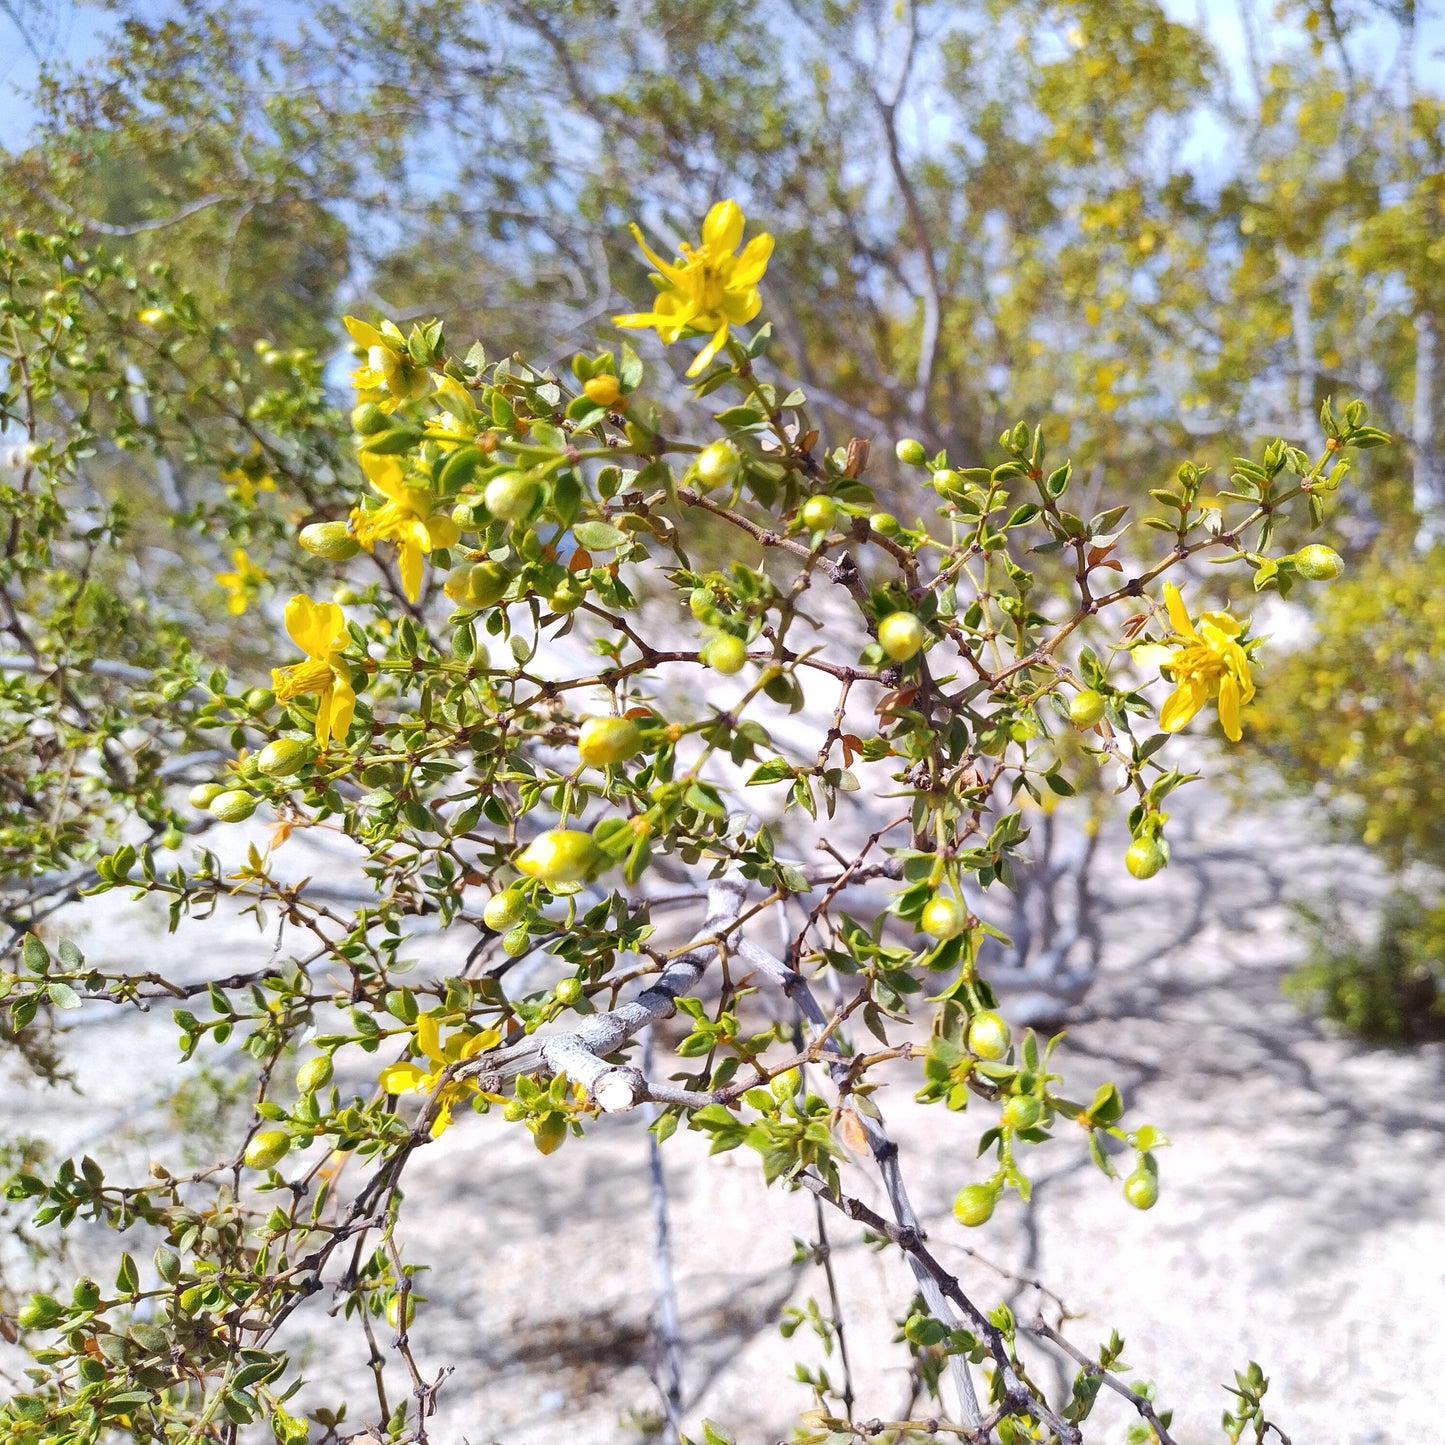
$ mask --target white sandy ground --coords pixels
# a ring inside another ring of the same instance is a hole
[[[972,1157],[985,1110],[958,1116],[912,1103],[913,1075],[900,1066],[880,1100],[933,1248],[982,1305],[1007,1299],[1027,1317],[1039,1298],[982,1261],[1044,1280],[1069,1306],[1068,1335],[1090,1353],[1116,1327],[1129,1341],[1125,1357],[1173,1409],[1179,1445],[1220,1440],[1221,1382],[1253,1358],[1271,1375],[1270,1409],[1297,1445],[1374,1445],[1445,1440],[1436,1392],[1445,1372],[1445,1049],[1369,1050],[1306,1021],[1279,993],[1279,980],[1298,953],[1285,900],[1329,889],[1367,906],[1381,882],[1360,853],[1315,841],[1301,812],[1250,819],[1198,804],[1175,814],[1173,866],[1151,885],[1126,878],[1114,846],[1100,854],[1108,922],[1103,974],[1076,1013],[1058,1059],[1076,1098],[1107,1076],[1123,1087],[1133,1122],[1151,1121],[1169,1133],[1159,1206],[1142,1216],[1091,1165],[1071,1129],[1032,1155],[1033,1205],[1009,1199],[985,1228],[965,1233],[950,1216],[953,1192],[984,1170]],[[655,1414],[658,1398],[649,1373],[653,1242],[642,1117],[609,1118],[544,1159],[521,1129],[469,1115],[409,1168],[402,1242],[408,1259],[430,1265],[412,1338],[425,1371],[453,1365],[430,1438],[476,1445],[617,1445],[642,1439],[627,1413]],[[827,1298],[819,1272],[790,1264],[794,1240],[815,1232],[813,1201],[763,1184],[751,1153],[708,1158],[702,1140],[680,1132],[665,1147],[679,1304],[685,1333],[686,1427],[711,1416],[748,1444],[783,1439],[811,1395],[790,1378],[796,1359],[840,1373],[806,1327],[786,1342],[775,1327],[783,1305]],[[0,1081],[0,1116],[9,1132],[28,1132],[139,1174],[153,1150],[176,1162],[147,1106],[183,1078],[168,1008],[143,1017],[88,1004],[80,1018],[79,1090],[41,1090],[10,1074]],[[50,932],[75,937],[95,964],[225,973],[264,961],[274,941],[247,919],[188,926],[168,937],[158,907],[115,894],[90,902]],[[862,1420],[903,1409],[907,1386],[891,1323],[913,1291],[901,1257],[865,1248],[854,1225],[829,1217]],[[314,1404],[349,1398],[358,1425],[374,1410],[359,1333],[323,1319],[324,1296],[307,1311]],[[1106,1398],[1089,1439],[1122,1442],[1130,1412]],[[76,1229],[75,1252],[101,1275],[116,1241]],[[846,1188],[883,1207],[869,1166],[846,1170]],[[13,1248],[5,1250],[7,1294],[21,1289]],[[144,1259],[154,1241],[126,1241]]]

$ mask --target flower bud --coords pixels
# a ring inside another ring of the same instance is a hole
[[[741,467],[741,459],[736,447],[730,441],[720,440],[712,443],[700,453],[695,464],[698,480],[706,488],[730,485],[736,480]]]
[[[898,441],[895,447],[895,453],[897,458],[902,464],[910,466],[921,466],[925,463],[927,454],[921,441],[913,438],[906,438]]]
[[[325,560],[338,562],[345,561],[356,555],[360,549],[359,542],[350,534],[348,522],[339,520],[311,524],[303,528],[298,536],[298,542],[304,550]]]
[[[869,519],[870,530],[881,536],[895,536],[901,529],[901,525],[898,520],[893,514],[886,512],[878,512],[871,515]]]
[[[1312,544],[1303,548],[1294,555],[1295,568],[1299,575],[1310,581],[1323,581],[1332,580],[1340,576],[1344,570],[1344,561],[1334,549],[1320,544]]]
[[[221,822],[232,823],[244,821],[252,816],[258,805],[258,800],[245,790],[233,789],[221,792],[209,803],[209,811]]]
[[[206,810],[210,808],[212,802],[226,790],[223,785],[214,783],[205,783],[193,787],[188,794],[188,800],[191,806],[200,810]]]
[[[618,379],[610,373],[602,373],[591,378],[585,382],[582,389],[587,398],[597,405],[609,408],[613,406],[621,395],[621,388]]]
[[[257,756],[256,763],[258,771],[267,776],[280,778],[296,774],[310,759],[313,750],[307,742],[293,738],[281,738],[273,741],[265,746]]]

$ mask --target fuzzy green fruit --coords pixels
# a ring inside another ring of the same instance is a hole
[[[700,656],[705,665],[724,675],[732,675],[740,671],[747,659],[747,650],[742,640],[728,633],[722,633],[711,639],[701,650]]]
[[[975,1184],[964,1187],[956,1197],[953,1208],[957,1221],[966,1227],[977,1227],[987,1222],[994,1211],[997,1198],[996,1192],[990,1185]]]
[[[531,516],[539,494],[539,487],[536,483],[516,473],[507,473],[493,479],[487,484],[484,494],[484,503],[487,510],[492,516],[510,523],[523,522]]]
[[[969,1050],[980,1059],[996,1061],[1006,1057],[1010,1046],[1010,1035],[1007,1023],[996,1011],[984,1010],[974,1015],[968,1025],[966,1037]]]
[[[301,740],[292,738],[281,738],[273,741],[265,746],[257,756],[256,763],[258,771],[267,776],[280,778],[290,776],[299,771],[310,759],[313,751],[311,745]]]
[[[709,489],[732,484],[738,476],[741,465],[741,458],[736,447],[730,441],[720,440],[712,443],[700,453],[695,464],[697,478],[704,487]]]
[[[811,496],[801,509],[801,519],[805,527],[811,532],[826,531],[832,527],[837,515],[837,504],[830,496]]]
[[[333,1064],[330,1056],[323,1054],[310,1059],[299,1068],[296,1075],[296,1084],[299,1092],[304,1095],[313,1093],[329,1084],[333,1076]]]
[[[353,409],[350,419],[353,430],[362,435],[371,435],[390,428],[391,423],[390,418],[374,402],[367,402],[359,405]]]
[[[1012,1096],[1005,1105],[1002,1114],[1002,1121],[1005,1126],[1015,1129],[1031,1129],[1038,1121],[1042,1111],[1039,1100],[1029,1095]]]
[[[205,783],[192,788],[188,795],[188,801],[192,807],[201,810],[208,810],[212,802],[226,790],[223,785],[214,783]]]
[[[920,928],[926,934],[940,940],[952,939],[964,932],[967,926],[967,915],[965,909],[954,899],[940,896],[932,899],[925,905],[920,918]]]
[[[477,563],[463,563],[451,569],[446,578],[443,589],[448,598],[460,608],[476,610],[493,606],[502,598],[510,585],[511,575],[500,563],[489,560]]]
[[[921,466],[925,463],[927,454],[922,442],[913,438],[906,438],[898,441],[895,446],[895,454],[898,460],[905,465],[914,466]]]
[[[270,1170],[289,1152],[292,1137],[281,1129],[267,1129],[254,1136],[247,1146],[243,1157],[246,1167],[255,1170]]]
[[[1126,868],[1133,877],[1143,880],[1153,877],[1165,867],[1168,857],[1166,848],[1159,839],[1152,837],[1139,837],[1131,843],[1125,855]]]
[[[209,803],[209,810],[220,822],[233,823],[244,821],[252,816],[258,805],[258,800],[252,795],[242,790],[232,789],[220,793]]]
[[[1141,1165],[1128,1176],[1124,1184],[1124,1192],[1127,1202],[1136,1209],[1145,1210],[1152,1208],[1159,1198],[1159,1187],[1157,1177],[1154,1172]]]
[[[637,724],[629,718],[607,716],[586,719],[579,732],[578,751],[582,761],[589,766],[599,768],[628,761],[641,750],[641,739]]]
[[[1295,568],[1300,576],[1312,581],[1327,581],[1338,577],[1344,572],[1344,561],[1334,549],[1320,544],[1313,544],[1305,547],[1294,555]]]
[[[901,525],[895,515],[885,512],[879,512],[871,515],[869,519],[869,524],[871,531],[881,536],[893,536],[898,534],[901,529]]]
[[[1084,689],[1074,694],[1069,700],[1068,711],[1070,722],[1076,727],[1082,730],[1094,727],[1104,716],[1106,709],[1105,698],[1095,689]]]
[[[303,528],[297,537],[300,546],[313,555],[329,561],[345,561],[357,555],[361,546],[351,533],[347,522],[338,520],[310,524]]]
[[[559,1003],[570,1008],[580,1001],[583,992],[581,984],[574,976],[559,981],[554,990],[554,996]]]
[[[585,880],[600,861],[598,851],[590,834],[576,830],[556,829],[545,832],[533,841],[514,862],[520,872],[547,885],[575,883]]]
[[[487,927],[496,932],[505,932],[521,919],[527,911],[527,902],[524,894],[517,889],[507,889],[493,895],[484,907],[483,920]]]
[[[569,575],[559,582],[549,597],[549,603],[555,613],[562,614],[574,611],[585,601],[587,594],[587,585],[577,575]]]
[[[895,662],[902,662],[912,658],[921,650],[927,637],[927,632],[922,622],[913,614],[901,611],[890,614],[878,624],[878,641],[886,655]]]

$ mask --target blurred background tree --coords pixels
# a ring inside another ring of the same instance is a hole
[[[272,540],[300,518],[327,515],[328,490],[346,471],[323,390],[345,308],[445,319],[453,333],[485,335],[493,349],[559,358],[645,284],[624,226],[634,215],[663,250],[725,189],[779,239],[770,280],[784,363],[837,424],[864,436],[912,431],[968,466],[1017,415],[1046,415],[1102,506],[1164,483],[1159,458],[1247,448],[1261,437],[1311,438],[1324,396],[1357,393],[1397,440],[1352,487],[1340,538],[1362,599],[1434,530],[1443,487],[1439,413],[1445,142],[1435,24],[1413,4],[1286,3],[1272,18],[1222,6],[1192,24],[1154,2],[891,4],[736,0],[705,6],[437,0],[253,9],[194,3],[107,6],[83,64],[68,65],[57,10],[11,3],[1,18],[45,63],[28,120],[0,164],[0,197],[16,223],[44,231],[67,225],[224,325],[224,340],[185,361],[193,385],[185,408],[172,406],[166,341],[97,291],[112,311],[93,344],[122,339],[137,382],[129,409],[146,445],[120,452],[100,425],[86,471],[100,498],[125,502],[127,545],[159,556],[165,587],[118,584],[118,597],[158,596],[222,657],[271,630],[254,610],[237,628],[213,579],[241,546],[264,573]],[[1392,767],[1391,792],[1431,797],[1434,777],[1408,737],[1436,726],[1423,694],[1366,704],[1401,730],[1373,739],[1359,768],[1335,768],[1341,725],[1313,667],[1302,664],[1270,680],[1268,750],[1288,776],[1355,804],[1378,793],[1372,767]],[[278,388],[263,425],[227,414],[226,395],[256,370]],[[1323,649],[1345,647],[1340,607],[1318,618]],[[1378,815],[1366,838],[1397,858],[1404,843]],[[1428,551],[1410,575],[1436,576]],[[898,510],[914,505],[899,477]]]

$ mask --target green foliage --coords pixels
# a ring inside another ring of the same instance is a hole
[[[1256,709],[1256,736],[1263,751],[1291,783],[1322,793],[1343,825],[1362,842],[1381,852],[1394,869],[1416,862],[1445,867],[1445,673],[1439,662],[1445,655],[1445,552],[1437,547],[1423,553],[1382,551],[1319,595],[1308,642],[1270,668],[1270,686]]]
[[[1360,921],[1345,918],[1336,903],[1332,912],[1301,908],[1310,957],[1286,979],[1285,990],[1302,1004],[1370,1041],[1416,1043],[1445,1037],[1445,903],[1426,904],[1413,894],[1396,891],[1384,902],[1372,936],[1365,936]]]

